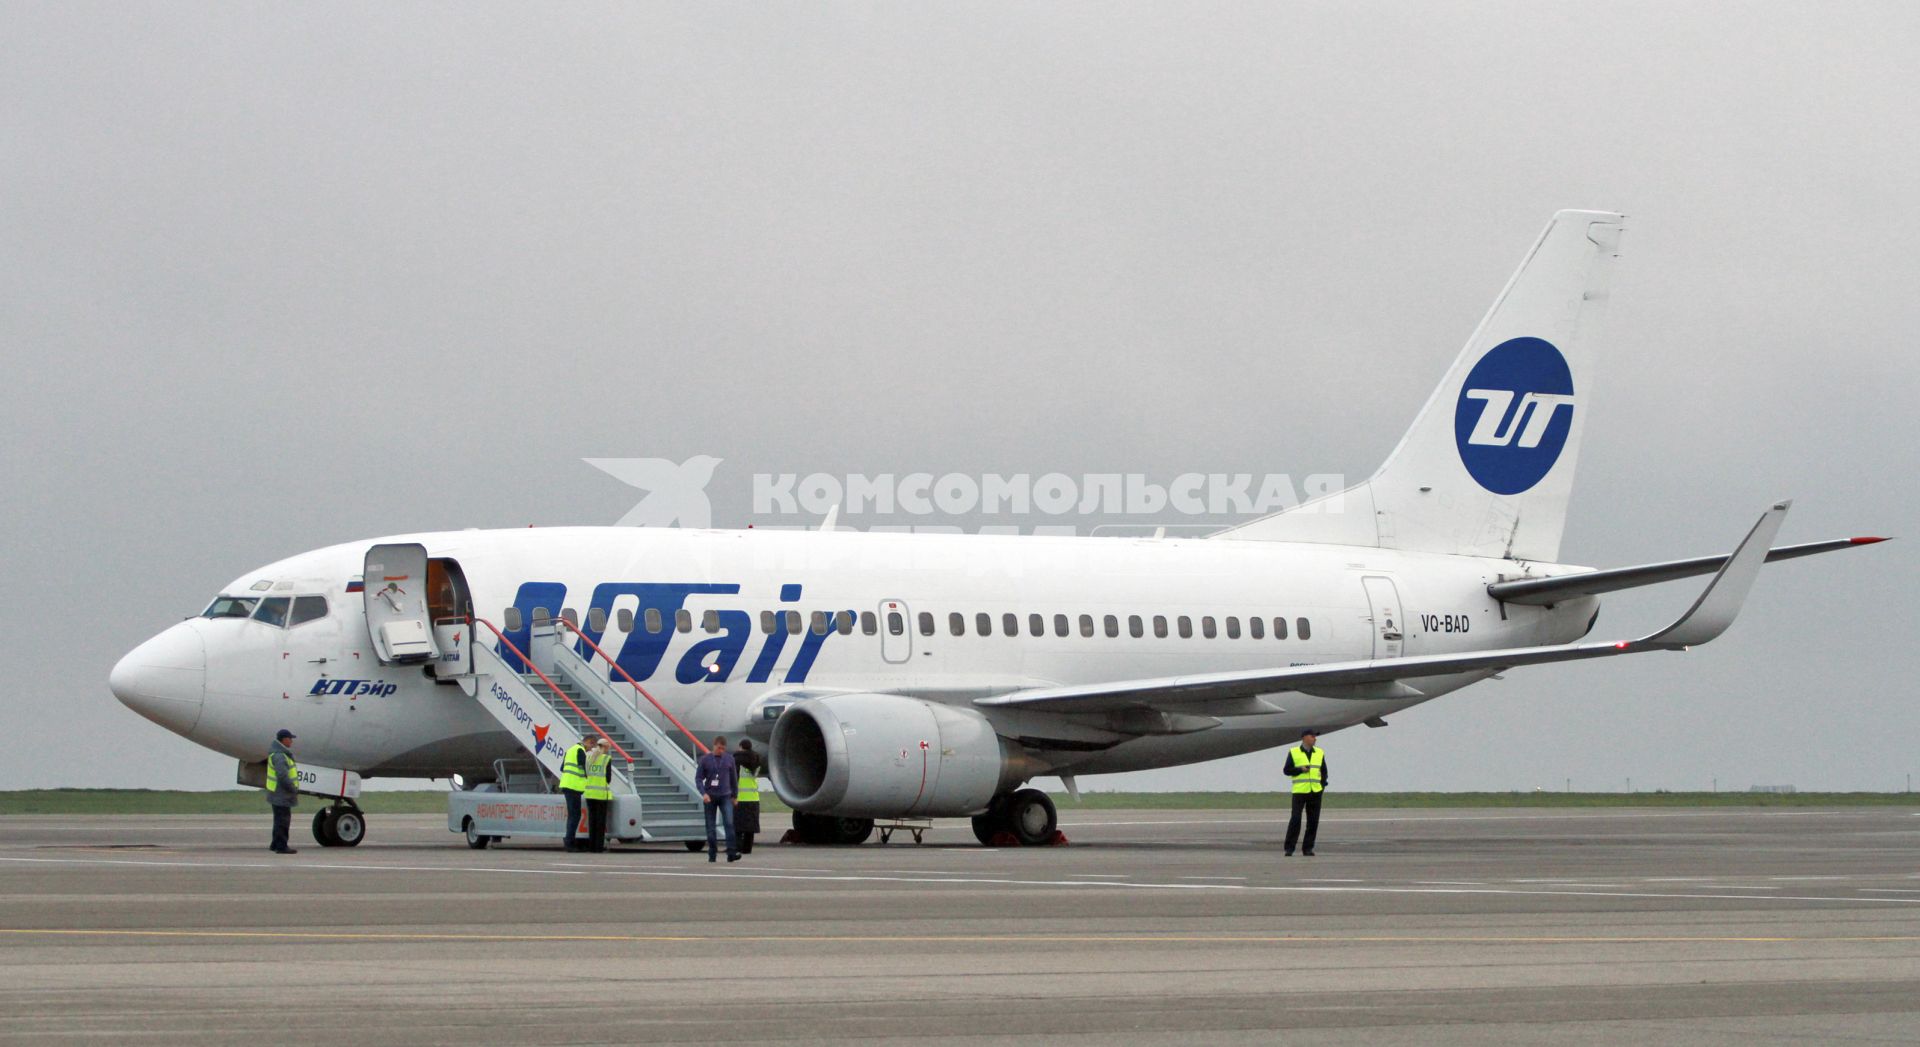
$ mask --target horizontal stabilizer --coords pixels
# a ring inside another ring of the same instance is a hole
[[[1042,709],[1066,712],[1107,711],[1141,707],[1180,712],[1207,702],[1213,715],[1226,715],[1221,704],[1227,700],[1281,692],[1338,693],[1334,690],[1456,674],[1496,672],[1519,666],[1605,657],[1651,650],[1678,650],[1712,640],[1730,625],[1748,593],[1790,503],[1781,502],[1763,514],[1690,608],[1669,626],[1637,640],[1550,646],[1321,664],[1034,689],[974,700],[975,706]]]
[[[1488,586],[1488,594],[1502,602],[1532,605],[1550,605],[1569,599],[1652,585],[1717,571],[1729,559],[1729,555],[1715,555],[1567,575],[1497,582]],[[1884,537],[1855,537],[1820,541],[1772,548],[1764,559],[1769,563],[1886,541]]]

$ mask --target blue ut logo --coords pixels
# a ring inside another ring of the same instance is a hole
[[[1514,495],[1532,488],[1553,468],[1570,433],[1576,405],[1571,372],[1563,356],[1553,344],[1539,338],[1523,337],[1508,340],[1492,348],[1475,364],[1464,382],[1455,409],[1455,440],[1463,465],[1479,485],[1495,494]]]
[[[702,612],[684,635],[676,623],[690,596],[738,596],[739,584],[695,583],[607,582],[595,586],[588,600],[589,616],[581,631],[585,638],[606,649],[621,669],[638,681],[647,681],[669,664],[675,681],[681,684],[729,682],[740,666],[748,683],[772,682],[781,664],[786,666],[781,683],[804,683],[826,641],[849,630],[857,612],[843,608],[801,609],[802,585],[793,582],[779,586],[778,601],[756,600],[771,627],[756,632],[753,614],[742,608],[714,608]],[[520,584],[514,601],[521,623],[503,633],[522,652],[528,649],[535,619],[556,613],[567,600],[566,583],[531,581]],[[606,640],[605,629],[594,627],[592,610],[611,616],[617,600],[634,599],[633,627],[617,645]],[[520,670],[519,658],[503,645],[498,652],[516,670]],[[582,657],[593,659],[585,642],[575,644]]]

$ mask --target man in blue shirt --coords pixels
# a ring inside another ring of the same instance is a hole
[[[738,770],[735,760],[727,751],[725,736],[717,736],[712,741],[711,750],[699,759],[696,771],[696,783],[702,797],[709,862],[717,862],[716,816],[724,825],[728,862],[738,861],[739,857],[734,815],[734,799]]]

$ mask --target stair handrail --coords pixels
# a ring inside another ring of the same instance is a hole
[[[552,621],[569,629],[601,659],[607,662],[613,671],[618,673],[638,694],[646,699],[651,705],[689,740],[700,754],[710,753],[708,747],[658,701],[594,641],[585,634],[576,624],[564,617],[555,617]]]
[[[609,733],[575,704],[558,685],[541,670],[527,654],[505,636],[503,632],[486,619],[475,617],[473,621],[489,629],[506,649],[518,657],[524,666],[532,671],[548,688],[571,708],[601,737],[605,737],[616,752],[631,766],[634,762],[633,756],[625,751],[617,742],[613,742]]]

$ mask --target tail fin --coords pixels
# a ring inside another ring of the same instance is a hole
[[[1623,229],[1623,215],[1569,209],[1554,216],[1387,461],[1369,480],[1347,490],[1220,533],[1229,539],[1314,542],[1551,561],[1557,559],[1582,431],[1592,396],[1594,329],[1607,297],[1607,282]]]

